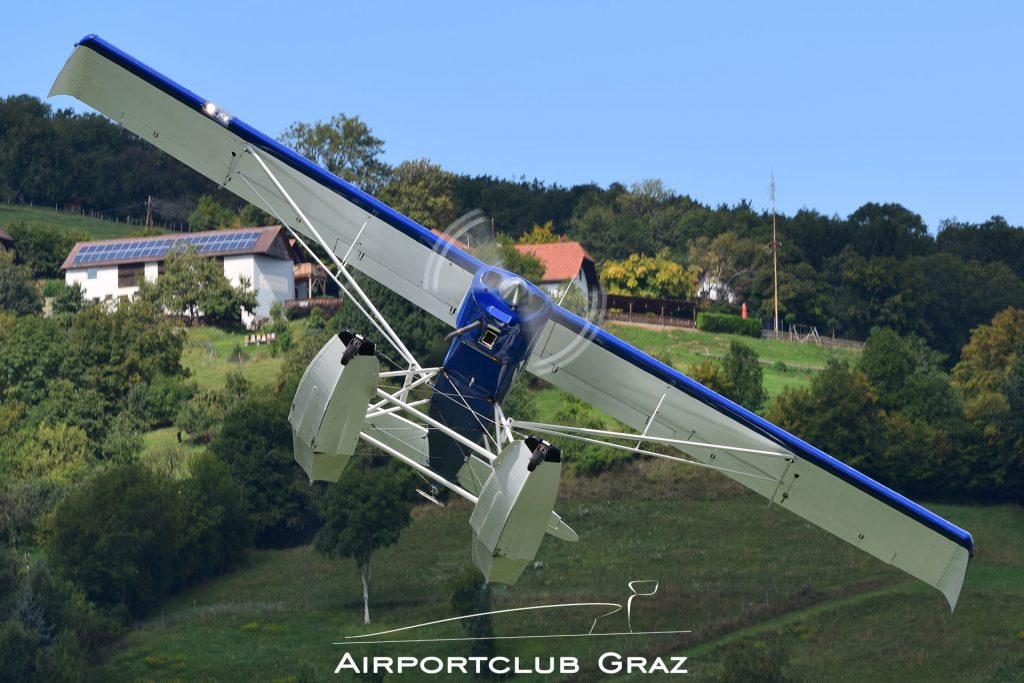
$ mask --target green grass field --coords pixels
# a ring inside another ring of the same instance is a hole
[[[0,203],[0,229],[18,221],[23,221],[27,223],[41,223],[50,224],[62,231],[79,230],[87,232],[93,239],[107,239],[133,236],[145,228],[139,225],[89,218],[89,217],[42,207],[17,204],[8,204]]]
[[[764,370],[764,384],[771,400],[787,387],[807,387],[814,373],[824,368],[829,359],[834,357],[855,364],[861,355],[860,351],[848,349],[834,349],[807,343],[799,343],[770,339],[757,339],[736,335],[717,334],[681,329],[654,329],[637,326],[611,324],[607,327],[612,333],[683,372],[709,357],[719,359],[728,353],[730,343],[735,340],[755,349]]]
[[[186,339],[182,357],[182,365],[188,369],[201,390],[206,390],[223,388],[228,372],[239,371],[257,387],[267,386],[276,380],[283,361],[282,357],[273,358],[268,345],[245,346],[246,331],[227,331],[212,327],[186,328]],[[241,351],[240,359],[236,352],[239,347]]]
[[[584,671],[575,680],[593,680],[599,655],[610,650],[634,656],[686,654],[692,679],[714,681],[743,639],[773,640],[789,652],[785,671],[796,680],[996,681],[1013,679],[1024,668],[1024,511],[1017,507],[936,506],[937,511],[974,532],[980,551],[954,615],[940,594],[779,509],[765,510],[764,501],[714,473],[680,469],[663,462],[644,462],[596,479],[565,478],[558,509],[581,536],[577,545],[546,538],[538,557],[539,566],[526,572],[515,587],[494,586],[494,609],[572,602],[624,602],[631,579],[658,580],[658,596],[633,603],[632,630],[690,630],[690,634],[498,641],[499,655],[520,657],[577,656]],[[134,627],[97,673],[102,680],[329,680],[345,647],[355,655],[467,655],[465,642],[392,645],[333,645],[348,635],[370,632],[361,625],[361,585],[352,561],[328,561],[306,546],[288,550],[251,552],[246,568],[176,596],[157,614]],[[469,563],[468,506],[460,503],[443,510],[424,504],[398,544],[374,555],[371,606],[374,631],[450,617],[448,580]],[[494,617],[499,635],[585,633],[602,610],[583,608]],[[602,620],[596,632],[618,632],[630,629],[621,613]],[[450,624],[419,633],[418,637],[459,637],[459,629]],[[438,678],[407,674],[390,680],[434,680]],[[516,680],[541,680],[545,677],[521,675]]]

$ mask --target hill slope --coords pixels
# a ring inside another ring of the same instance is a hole
[[[48,208],[18,204],[0,204],[0,229],[18,221],[23,221],[27,223],[42,223],[49,224],[62,231],[79,230],[86,232],[94,239],[108,239],[132,236],[144,229],[141,225],[90,218],[79,214],[60,211]]]
[[[578,656],[585,680],[595,676],[599,654],[610,650],[638,657],[684,653],[693,678],[712,681],[736,652],[734,642],[741,636],[773,639],[789,650],[785,670],[799,680],[1001,680],[1024,664],[1024,511],[1017,507],[935,506],[938,511],[974,532],[982,554],[970,569],[958,611],[951,616],[942,595],[779,509],[765,510],[764,500],[712,473],[681,469],[664,462],[646,462],[594,479],[566,479],[558,508],[581,536],[577,545],[546,538],[535,569],[528,570],[515,587],[494,586],[495,609],[567,602],[625,602],[629,580],[652,579],[659,581],[658,597],[633,603],[632,630],[692,630],[692,634],[603,638],[501,640],[497,652],[510,657]],[[138,625],[99,672],[104,680],[172,679],[265,680],[329,680],[346,646],[355,655],[467,656],[467,642],[393,645],[336,646],[344,636],[368,631],[360,625],[361,586],[353,563],[326,561],[307,546],[289,550],[253,552],[247,569],[188,591],[166,605],[162,613]],[[416,520],[397,545],[374,555],[371,607],[374,631],[451,617],[449,579],[469,562],[468,506],[459,503],[443,510],[427,505],[417,509]],[[499,635],[585,633],[601,611],[494,618]],[[601,620],[596,632],[630,630],[621,613]],[[457,627],[418,632],[418,637],[460,637]],[[437,680],[429,676],[407,674],[395,680]],[[541,680],[543,676],[521,675],[516,680]]]

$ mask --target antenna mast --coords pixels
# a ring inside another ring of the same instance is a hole
[[[778,339],[779,325],[778,298],[778,268],[777,251],[779,246],[776,233],[776,187],[774,177],[774,172],[771,173],[771,182],[769,188],[770,197],[772,202],[772,226],[773,228],[772,241],[770,245],[773,253],[774,289],[774,337]]]

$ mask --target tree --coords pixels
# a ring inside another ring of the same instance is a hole
[[[936,238],[937,248],[941,251],[953,254],[967,261],[976,260],[982,263],[1002,262],[1012,269],[1018,277],[1024,278],[1024,230],[1010,226],[1002,216],[994,216],[985,222],[977,224],[949,221],[943,223]]]
[[[536,284],[541,282],[545,273],[545,268],[541,261],[533,254],[520,252],[516,247],[512,237],[505,234],[499,234],[494,242],[487,243],[477,248],[475,254],[484,262],[517,274]]]
[[[855,467],[865,468],[877,458],[883,446],[881,424],[882,414],[874,391],[864,374],[844,361],[830,359],[825,369],[813,378],[809,389],[786,389],[775,401],[769,414],[769,420]]]
[[[22,475],[31,478],[42,478],[63,485],[67,485],[82,478],[88,469],[94,457],[94,448],[83,429],[58,422],[52,425],[45,423],[39,425],[30,438],[22,445],[18,460]]]
[[[61,340],[61,347],[68,357],[67,362],[73,369],[60,373],[67,377],[77,377],[79,382],[98,391],[109,401],[119,403],[135,384],[141,381],[151,383],[158,375],[179,376],[185,374],[180,362],[185,337],[178,326],[167,320],[159,306],[144,298],[120,300],[115,309],[110,311],[106,306],[90,306],[75,315],[66,341]]]
[[[405,161],[394,168],[388,181],[380,190],[380,199],[408,217],[426,227],[443,230],[456,218],[457,212],[453,193],[454,189],[455,175],[432,163],[427,158],[411,161]]]
[[[208,453],[204,453],[190,462],[190,477],[184,482],[188,511],[184,545],[181,553],[189,565],[185,571],[186,577],[193,578],[222,574],[240,561],[243,552],[253,541],[253,528],[243,487],[233,478],[229,466]]]
[[[401,533],[412,521],[409,506],[404,498],[398,477],[389,467],[351,467],[339,482],[329,487],[320,507],[323,526],[316,536],[314,545],[317,551],[333,559],[350,558],[355,560],[362,581],[363,593],[363,624],[370,624],[369,599],[372,554],[377,550],[392,545],[398,541]]]
[[[41,298],[34,282],[30,271],[27,267],[15,265],[13,254],[4,250],[0,249],[0,311],[8,311],[17,315],[25,315],[39,313],[42,307]]]
[[[182,500],[175,488],[136,463],[113,466],[74,489],[55,511],[51,535],[47,547],[50,559],[61,574],[79,584],[90,599],[102,605],[124,604],[133,614],[142,614],[181,581],[181,555],[184,515]]]
[[[22,582],[19,573],[19,561],[16,552],[0,545],[0,616],[6,616],[14,605]]]
[[[188,440],[195,443],[208,443],[212,441],[221,425],[228,407],[224,393],[218,390],[210,390],[203,392],[197,392],[186,401],[182,403],[174,421],[180,441],[182,431],[188,435]]]
[[[612,470],[627,463],[630,455],[622,451],[598,444],[565,439],[553,439],[554,444],[561,448],[564,460],[576,475],[595,476],[603,472]],[[560,392],[559,407],[554,416],[555,423],[590,429],[604,429],[605,425],[588,403],[570,394]]]
[[[204,195],[199,198],[196,208],[188,217],[187,221],[190,228],[194,230],[207,230],[230,227],[238,222],[238,215],[233,211],[222,206],[210,195]]]
[[[70,358],[66,346],[66,335],[55,319],[36,316],[24,316],[15,319],[12,326],[0,329],[0,339],[4,349],[0,356],[0,395],[4,401],[21,401],[28,405],[39,404],[46,396],[46,386],[52,380],[61,376],[75,376],[77,368],[74,360]]]
[[[758,245],[752,241],[741,239],[733,232],[726,232],[714,237],[702,235],[690,241],[688,245],[689,261],[699,272],[700,283],[698,294],[702,297],[709,297],[714,293],[719,298],[724,298],[731,294],[738,297],[744,297],[748,290],[748,283],[758,252]]]
[[[4,680],[13,683],[34,683],[37,679],[36,659],[39,646],[38,636],[24,628],[18,620],[11,619],[4,622],[0,620],[0,671],[4,676]]]
[[[763,371],[755,351],[749,347],[736,341],[731,341],[729,352],[723,360],[723,370],[727,380],[729,391],[726,396],[750,410],[755,411],[759,410],[768,397],[763,385]]]
[[[981,325],[972,332],[970,341],[964,349],[959,363],[953,368],[952,377],[963,398],[966,418],[979,435],[981,453],[978,460],[985,463],[984,471],[987,476],[975,478],[986,480],[978,487],[1001,498],[1022,499],[1024,490],[1024,428],[1021,416],[1024,409],[1024,309],[1009,308],[996,315],[988,325]]]
[[[300,122],[293,123],[280,137],[280,141],[317,164],[345,180],[355,184],[370,194],[376,194],[386,181],[389,169],[379,158],[383,153],[385,141],[374,136],[370,127],[357,116],[349,117],[340,112],[327,122],[318,120],[312,124]]]
[[[767,393],[763,386],[763,371],[755,351],[742,343],[731,341],[729,352],[720,364],[709,358],[688,369],[689,376],[712,390],[753,411],[759,410],[767,399]]]
[[[61,277],[60,267],[76,242],[91,240],[90,235],[80,230],[62,231],[49,224],[37,223],[30,224],[22,221],[16,221],[8,226],[7,231],[15,241],[18,260],[28,268],[35,279]]]
[[[934,246],[921,216],[896,203],[880,204],[869,202],[850,214],[848,221],[850,225],[850,243],[854,250],[866,257],[891,257],[902,259],[931,252]]]
[[[201,256],[190,245],[186,250],[170,252],[165,261],[165,271],[149,291],[145,291],[141,297],[157,302],[170,312],[184,316],[193,325],[197,325],[201,319],[220,325],[236,323],[242,310],[252,312],[257,306],[257,292],[251,288],[251,282],[242,276],[239,285],[233,287],[224,275],[222,265],[215,259]]]
[[[947,424],[963,416],[962,406],[948,376],[942,369],[943,354],[929,348],[922,338],[911,335],[903,338],[888,328],[873,331],[867,341],[858,367],[864,373],[877,393],[879,405],[889,413],[901,412],[912,418],[920,418],[932,424]]]
[[[519,244],[542,244],[555,243],[560,242],[562,238],[553,232],[553,220],[548,220],[542,225],[534,224],[531,231],[518,239]]]
[[[263,547],[286,547],[305,542],[316,528],[315,494],[319,490],[312,487],[293,459],[291,428],[286,418],[291,398],[291,394],[280,396],[254,396],[231,407],[225,415],[219,432],[209,446],[210,452],[228,465],[235,480],[242,486],[252,516],[256,545]]]
[[[963,350],[960,360],[952,371],[952,377],[968,402],[990,392],[997,391],[1006,378],[1024,343],[1024,308],[1007,308],[994,316],[989,324],[981,325],[972,331],[969,343]]]
[[[61,284],[53,300],[52,308],[54,315],[72,315],[80,311],[85,306],[84,293],[79,282],[75,282],[69,285]]]
[[[721,395],[728,396],[731,389],[727,378],[720,364],[710,358],[706,358],[696,365],[690,366],[687,371],[690,378]]]
[[[696,293],[697,270],[693,267],[686,268],[670,259],[669,249],[665,248],[653,257],[635,253],[622,261],[608,261],[601,268],[601,278],[608,293],[660,299],[692,299]]]

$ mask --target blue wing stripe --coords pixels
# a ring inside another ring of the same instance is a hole
[[[835,476],[956,543],[973,555],[974,544],[971,534],[885,486],[753,413],[712,391],[704,386],[561,307],[557,306],[552,319],[575,333],[584,335],[594,344],[699,401]]]

